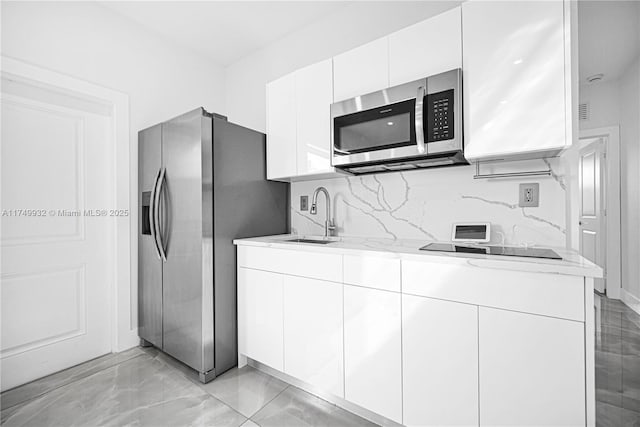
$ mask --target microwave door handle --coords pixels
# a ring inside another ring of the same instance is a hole
[[[425,145],[424,132],[424,98],[426,94],[424,86],[420,86],[417,90],[415,109],[415,127],[416,141],[417,149],[419,153],[425,153],[426,149]]]
[[[153,185],[151,192],[149,204],[149,215],[150,233],[154,243],[154,245],[158,259],[161,259],[160,248],[159,250],[155,229],[155,207],[156,188],[160,177],[161,169],[158,169]]]
[[[166,262],[167,260],[165,252],[164,247],[160,223],[160,206],[159,206],[162,195],[162,189],[165,178],[166,169],[163,167],[161,170],[157,186],[155,191],[154,210],[154,223],[156,240],[162,260]]]

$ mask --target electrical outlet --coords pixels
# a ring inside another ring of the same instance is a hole
[[[524,183],[519,185],[519,207],[539,207],[539,183]]]
[[[308,196],[304,195],[305,196],[300,196],[300,210],[303,211],[307,211],[308,209]]]

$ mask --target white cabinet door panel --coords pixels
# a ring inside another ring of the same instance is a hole
[[[488,426],[503,425],[567,426],[585,425],[585,386],[584,323],[480,307],[479,318],[480,414],[480,424]]]
[[[563,148],[566,140],[564,8],[562,0],[545,1],[469,1],[462,4],[463,34],[463,52],[465,124],[465,155],[467,159],[476,159],[503,155]]]
[[[297,169],[297,175],[333,172],[331,165],[330,106],[333,100],[333,75],[332,60],[328,59],[296,71],[295,75],[296,85]]]
[[[389,71],[390,87],[435,74],[462,67],[462,36],[461,11],[460,6],[446,12],[396,32],[389,36]]]
[[[283,363],[283,276],[279,274],[242,268],[238,268],[238,344],[240,353],[280,371],[284,370]]]
[[[284,276],[284,372],[324,391],[340,397],[344,397],[343,344],[343,285],[335,283],[299,277]]]
[[[297,171],[296,160],[296,102],[295,79],[294,74],[290,74],[267,84],[267,179],[287,178],[296,175]]]
[[[343,100],[383,89],[389,87],[388,58],[388,37],[383,37],[339,55],[333,58],[334,70],[334,102]]]
[[[476,306],[407,295],[402,295],[403,371],[403,399],[404,415],[403,424],[409,426],[478,425],[478,310]]]
[[[366,256],[344,255],[343,260],[344,266],[343,270],[344,274],[344,283],[398,292],[400,291],[400,259]]]
[[[401,345],[401,294],[352,286],[344,286],[344,323],[345,383],[345,399],[397,422],[402,423],[402,368]]]

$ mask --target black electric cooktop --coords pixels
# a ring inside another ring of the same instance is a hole
[[[445,243],[431,243],[420,248],[420,250],[428,251],[445,252],[472,253],[478,254],[493,255],[512,256],[538,258],[561,260],[563,259],[554,251],[550,249],[517,247],[499,246],[481,246],[461,245]]]

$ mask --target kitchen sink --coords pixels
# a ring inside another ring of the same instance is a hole
[[[284,240],[284,242],[301,243],[322,244],[326,244],[333,243],[333,241],[327,240],[306,239],[302,238],[296,238],[294,239]]]

